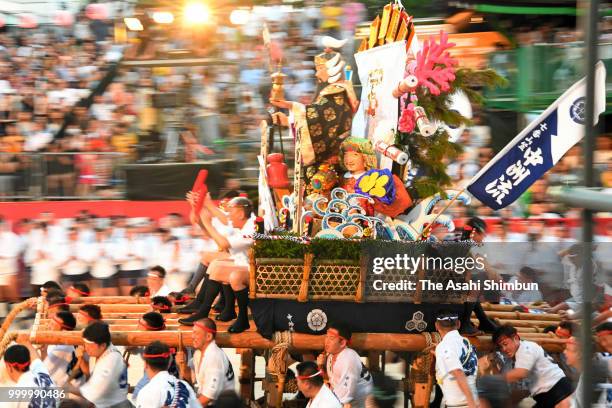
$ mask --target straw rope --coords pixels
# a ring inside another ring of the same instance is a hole
[[[45,306],[46,303],[44,298],[41,295],[37,300],[36,316],[30,334],[30,342],[34,342],[40,324],[43,317],[43,313],[47,312],[46,311]]]
[[[0,356],[1,358],[4,354],[9,345],[17,338],[18,333],[14,332],[9,332],[4,336],[0,342]]]
[[[0,338],[4,337],[13,321],[20,312],[26,309],[33,307],[37,299],[33,297],[26,300],[16,305],[8,314],[5,320],[0,328]]]
[[[285,381],[288,368],[288,350],[292,344],[292,333],[288,331],[282,332],[275,332],[273,336],[273,341],[275,344],[271,350],[269,363],[268,364],[269,372],[278,378],[278,388],[282,394],[285,388]],[[277,408],[282,407],[282,398],[279,398]]]

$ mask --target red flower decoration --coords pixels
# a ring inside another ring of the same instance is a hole
[[[411,102],[404,110],[403,108],[401,115],[399,119],[398,128],[401,132],[406,133],[410,133],[414,130],[416,122],[414,112],[414,106]]]

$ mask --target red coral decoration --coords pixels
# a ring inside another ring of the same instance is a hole
[[[427,87],[432,95],[440,95],[441,92],[446,92],[450,90],[450,83],[455,80],[455,68],[458,64],[457,60],[451,57],[447,50],[456,45],[453,43],[447,43],[448,35],[442,31],[440,33],[440,42],[438,45],[433,39],[425,40],[422,50],[417,53],[417,62],[413,73],[418,79],[420,86]]]
[[[410,103],[407,107],[403,109],[401,115],[399,119],[398,128],[400,132],[411,133],[414,129],[416,124],[414,110],[414,104]]]

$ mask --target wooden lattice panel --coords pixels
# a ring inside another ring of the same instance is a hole
[[[323,264],[319,265],[315,264],[311,273],[311,277],[309,287],[309,294],[311,298],[316,299],[330,298],[332,297],[345,296],[349,299],[354,299],[358,288],[360,276],[360,265],[337,265]]]
[[[265,295],[293,296],[297,297],[299,293],[302,281],[304,265],[302,260],[272,259],[263,259],[257,261],[256,274],[256,290],[258,297],[268,297]]]

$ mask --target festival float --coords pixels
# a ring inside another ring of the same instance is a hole
[[[433,384],[432,347],[439,339],[434,326],[434,317],[441,308],[462,314],[470,290],[446,290],[450,282],[460,288],[471,280],[471,270],[453,267],[452,260],[466,257],[476,243],[470,240],[455,242],[438,241],[431,232],[437,225],[451,233],[456,228],[452,217],[445,213],[450,205],[470,204],[470,196],[464,191],[451,190],[445,164],[460,154],[459,136],[470,123],[471,105],[483,101],[478,89],[502,84],[504,80],[491,70],[478,71],[466,68],[450,55],[452,46],[444,32],[419,44],[409,13],[399,5],[391,2],[370,25],[369,37],[363,39],[355,56],[362,94],[359,99],[352,83],[353,70],[342,59],[343,42],[329,37],[323,39],[324,51],[315,57],[318,92],[308,105],[284,100],[282,70],[270,74],[273,84],[270,103],[280,110],[272,115],[274,124],[263,121],[259,168],[259,221],[250,255],[250,307],[254,324],[243,333],[229,333],[221,322],[216,342],[222,347],[236,348],[241,355],[240,380],[241,396],[254,402],[254,382],[262,380],[265,394],[264,406],[291,406],[296,402],[283,401],[283,393],[296,391],[288,369],[291,354],[322,350],[327,323],[334,320],[349,323],[355,332],[350,346],[368,357],[370,370],[384,369],[384,351],[404,352],[407,360],[403,391],[414,407],[427,407]],[[116,345],[143,346],[156,339],[181,349],[190,346],[190,328],[178,324],[178,313],[166,314],[166,330],[157,333],[137,331],[137,319],[149,309],[148,298],[120,297],[79,298],[71,308],[76,311],[79,303],[99,303]],[[515,325],[523,337],[538,342],[548,351],[561,352],[564,342],[542,329],[561,320],[558,315],[517,311],[514,305],[484,304],[488,316]],[[11,340],[20,336],[39,344],[82,344],[80,332],[55,332],[46,330],[47,312],[44,302],[38,299],[35,323],[30,331],[7,333],[9,318],[3,327],[2,353]],[[270,152],[271,142],[281,124],[288,127],[295,141],[293,177],[291,181],[284,153]],[[452,262],[432,266],[424,262],[412,267],[377,265],[377,258],[405,257],[413,259],[442,258]],[[267,365],[265,378],[255,378],[254,355],[264,355]],[[493,349],[488,335],[470,337],[481,352]],[[431,281],[434,289],[422,290],[421,280]]]

